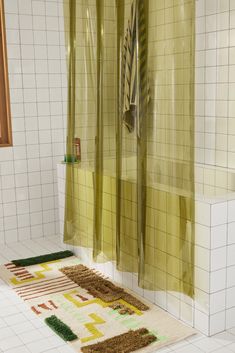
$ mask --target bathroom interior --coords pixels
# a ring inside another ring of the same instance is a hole
[[[75,352],[99,353],[151,352],[200,353],[205,352],[228,353],[235,352],[235,0],[0,0],[0,353],[64,353]],[[104,280],[151,309],[144,313],[123,299],[118,309],[103,302],[98,293],[101,287],[76,281],[66,270],[81,266],[98,281]],[[148,345],[114,344],[112,340],[123,334],[133,334],[143,327],[153,339]],[[62,334],[49,322],[53,315],[64,330]],[[63,337],[67,329],[76,336],[72,341]],[[45,283],[52,291],[39,296]],[[52,285],[57,278],[68,286]]]

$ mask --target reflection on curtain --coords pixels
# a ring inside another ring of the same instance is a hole
[[[81,141],[82,162],[66,163],[66,187],[64,241],[69,244],[92,248],[94,261],[116,260],[118,270],[130,272],[137,272],[140,286],[151,290],[181,292],[193,297],[193,285],[194,205],[194,0],[133,0],[136,7],[136,94],[135,127],[133,132],[129,131],[123,122],[123,68],[125,36],[131,16],[131,0],[106,0],[80,1],[64,0],[66,41],[68,46],[68,116],[67,155],[74,155],[74,138],[79,137]]]

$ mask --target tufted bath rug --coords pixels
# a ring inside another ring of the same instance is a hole
[[[106,278],[95,270],[90,269],[83,265],[79,259],[70,253],[62,252],[47,256],[27,259],[23,261],[19,260],[0,266],[0,275],[23,300],[27,302],[33,312],[39,317],[77,352],[90,353],[101,353],[156,352],[158,349],[186,338],[194,334],[194,330],[175,319],[161,309],[138,296],[133,292],[122,287]],[[49,261],[42,264],[42,260]]]

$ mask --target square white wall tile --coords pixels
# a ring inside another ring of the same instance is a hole
[[[226,294],[226,308],[228,309],[234,307],[235,290],[235,286],[232,287],[227,289]]]
[[[196,309],[195,308],[194,320],[194,324],[195,328],[206,335],[210,334],[209,333],[209,316],[202,312]]]
[[[227,223],[227,216],[228,218],[227,209],[227,202],[223,202],[221,203],[217,203],[211,206],[211,226],[217,226],[222,225]]]
[[[210,273],[210,293],[214,293],[220,291],[220,290],[224,290],[226,287],[226,268],[222,269],[219,270],[215,271],[214,271]]]
[[[211,315],[209,321],[209,335],[214,335],[220,332],[223,332],[226,328],[226,316],[225,311],[222,311],[222,312],[215,314]]]
[[[227,243],[227,231],[228,227],[227,222],[226,224],[215,226],[210,228],[211,240],[211,248],[214,249],[222,247],[225,247]]]
[[[229,201],[228,204],[228,222],[231,223],[229,222],[234,222],[235,220],[235,200],[231,200],[233,201]]]
[[[198,223],[196,218],[195,229],[195,242],[197,245],[202,247],[208,249],[210,248],[211,234],[211,229],[209,226],[205,226]]]
[[[226,311],[226,329],[229,329],[234,327],[235,325],[235,307],[232,308],[227,310]]]
[[[213,271],[219,270],[225,268],[227,264],[227,246],[211,250],[210,259],[211,259],[210,270]]]
[[[219,312],[225,312],[226,306],[226,291],[225,289],[223,290],[210,295],[210,313],[211,315],[215,314]]]
[[[231,267],[227,267],[227,288],[230,288],[235,286],[235,266],[229,266]]]
[[[195,216],[196,222],[202,225],[206,226],[210,226],[211,224],[211,205],[208,203],[197,201],[196,200],[195,209]]]

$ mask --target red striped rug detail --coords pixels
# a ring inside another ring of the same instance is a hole
[[[61,276],[60,276],[50,279],[37,281],[37,283],[33,283],[25,284],[20,286],[16,286],[18,287],[14,289],[17,291],[20,290],[26,287],[36,286],[38,285],[46,282],[46,283],[50,282],[55,281],[58,279],[67,278],[67,277],[63,275]]]
[[[47,288],[52,288],[59,285],[72,284],[74,284],[75,283],[68,279],[64,279],[56,282],[50,283],[43,285],[39,285],[36,287],[30,288],[24,289],[26,290],[17,291],[17,294],[21,295],[31,293],[37,292],[42,289],[45,290],[49,289]]]
[[[11,272],[19,272],[17,271],[25,270],[25,268],[23,267],[17,267],[11,268],[7,267],[7,271],[8,270]]]
[[[22,271],[18,271],[14,273],[16,276],[27,274],[28,274],[30,273],[26,270],[20,270]]]
[[[23,277],[30,276],[35,277],[30,273],[28,272],[24,274],[17,275],[17,278],[22,278]]]
[[[42,293],[42,295],[46,295],[46,293],[53,293],[53,290],[62,288],[66,288],[73,285],[74,287],[74,283],[69,283],[64,284],[56,285],[50,288],[47,288],[32,292],[28,293],[21,293],[23,294],[16,293],[19,295],[23,298],[30,296],[37,295],[35,294]]]
[[[18,278],[16,279],[22,280],[31,279],[35,277],[24,267],[18,266],[12,263],[7,263],[9,264],[5,264],[5,266],[12,274]]]
[[[74,285],[70,287],[64,287],[64,289],[61,288],[61,289],[54,291],[38,295],[29,297],[29,298],[27,297],[22,298],[24,297],[21,298],[26,301],[38,298],[40,297],[49,295],[58,293],[63,292],[69,290],[75,289],[79,287],[76,285]]]
[[[36,278],[34,276],[29,274],[30,275],[26,275],[18,277],[16,277],[20,279],[19,280],[31,279]]]
[[[37,290],[43,287],[54,285],[58,283],[64,282],[67,281],[71,283],[75,283],[74,282],[65,277],[63,277],[56,280],[48,280],[45,284],[45,282],[32,283],[31,285],[28,285],[24,287],[18,288],[19,287],[15,288],[15,291],[18,293],[20,293],[35,290]]]

